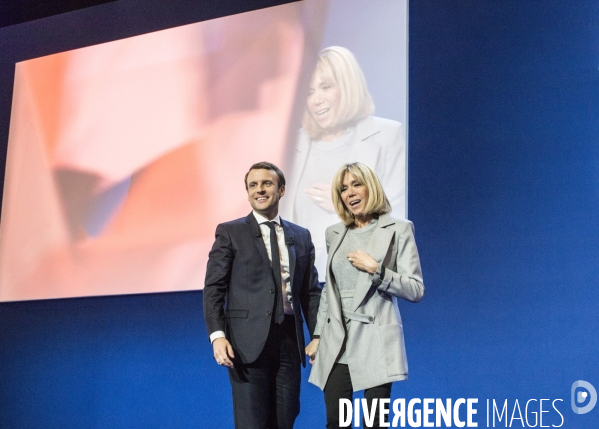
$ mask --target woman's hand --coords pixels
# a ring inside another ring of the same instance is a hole
[[[348,259],[351,264],[355,267],[359,269],[367,272],[373,275],[378,269],[378,264],[375,259],[365,252],[361,250],[357,250],[347,255]]]
[[[315,359],[316,354],[319,344],[320,339],[319,338],[315,338],[306,346],[305,351],[306,355],[310,358],[310,363],[313,364]]]
[[[330,212],[335,212],[335,210],[332,202],[331,191],[331,183],[320,183],[318,182],[313,184],[311,188],[305,190],[306,193],[313,202],[323,209]]]

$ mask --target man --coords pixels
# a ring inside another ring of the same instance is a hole
[[[314,263],[314,248],[308,230],[281,219],[278,214],[279,201],[285,192],[285,178],[280,169],[271,163],[261,162],[251,166],[245,178],[245,185],[253,211],[246,217],[217,225],[215,242],[209,255],[204,290],[204,316],[216,363],[227,367],[232,388],[235,424],[236,428],[292,428],[299,411],[301,372],[300,364],[305,366],[303,319],[307,321],[310,334],[314,330],[321,292]]]

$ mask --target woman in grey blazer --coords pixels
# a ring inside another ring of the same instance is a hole
[[[390,398],[392,382],[406,379],[408,371],[401,318],[396,299],[401,298],[417,303],[423,297],[424,289],[419,258],[413,233],[413,225],[410,221],[395,219],[389,215],[390,204],[375,173],[363,163],[351,163],[343,166],[335,175],[332,186],[333,203],[342,222],[331,226],[326,231],[326,242],[328,253],[325,288],[322,292],[314,338],[305,350],[313,365],[309,381],[324,390],[328,428],[339,428],[339,398],[352,399],[353,391],[364,390],[369,406],[374,398]],[[379,427],[379,418],[377,414],[372,427]]]

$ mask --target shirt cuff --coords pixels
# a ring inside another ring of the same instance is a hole
[[[213,343],[215,339],[220,338],[225,338],[225,333],[222,331],[215,331],[209,336],[211,344]]]

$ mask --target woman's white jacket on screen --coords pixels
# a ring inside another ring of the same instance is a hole
[[[391,204],[394,216],[401,218],[406,218],[406,155],[405,132],[403,125],[399,122],[374,116],[369,116],[357,122],[355,132],[350,140],[351,162],[361,162],[372,168],[376,173]],[[295,149],[289,153],[293,156],[291,175],[287,181],[285,197],[281,201],[281,217],[294,222],[294,216],[295,210],[302,210],[295,207],[297,192],[302,192],[298,187],[301,178],[308,158],[311,140],[305,131],[301,128]],[[330,174],[331,179],[341,165],[332,165]]]

